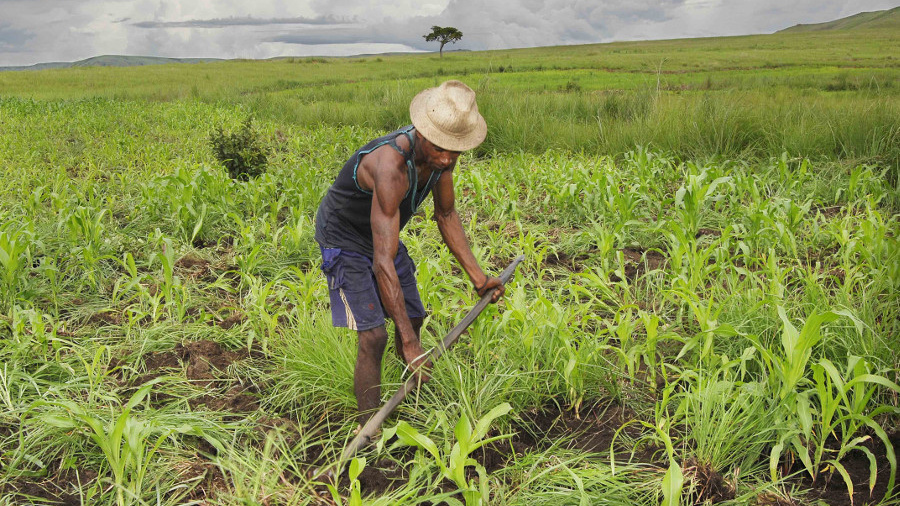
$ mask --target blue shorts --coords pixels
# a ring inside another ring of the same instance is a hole
[[[323,259],[322,268],[328,282],[333,323],[334,327],[344,327],[359,331],[367,330],[384,325],[386,312],[381,302],[371,259],[364,255],[341,249],[320,247]],[[415,275],[415,267],[404,245],[400,243],[394,263],[404,297],[406,310],[409,318],[425,318],[426,312],[417,289]]]

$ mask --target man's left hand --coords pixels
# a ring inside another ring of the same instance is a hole
[[[499,277],[488,277],[480,287],[475,287],[479,296],[483,296],[496,288],[491,299],[491,303],[496,303],[501,298],[505,292],[505,286]]]

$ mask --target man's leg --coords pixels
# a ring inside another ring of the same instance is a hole
[[[380,391],[382,358],[386,345],[388,336],[384,325],[375,328],[358,332],[358,351],[354,374],[354,391],[357,401],[360,425],[364,425],[380,406]]]

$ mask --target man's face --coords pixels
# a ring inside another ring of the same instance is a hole
[[[424,164],[433,170],[438,171],[446,170],[454,167],[461,152],[457,151],[452,151],[446,150],[434,144],[422,136],[420,136],[421,141],[420,145],[422,150],[422,154],[424,158]]]

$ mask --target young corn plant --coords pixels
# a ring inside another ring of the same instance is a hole
[[[730,182],[732,178],[728,176],[715,177],[710,168],[706,167],[699,169],[693,164],[689,164],[689,171],[686,182],[675,192],[674,204],[677,209],[676,214],[685,227],[685,235],[689,237],[695,237],[700,228],[701,216],[707,200],[717,201],[723,197],[715,192],[719,186]],[[710,182],[706,180],[714,176]]]
[[[401,420],[395,427],[384,430],[379,448],[387,441],[396,436],[398,441],[391,447],[404,446],[413,446],[427,452],[440,471],[440,476],[453,482],[462,493],[467,506],[478,506],[489,503],[490,497],[489,481],[485,468],[470,456],[473,452],[485,445],[512,436],[509,434],[486,438],[490,425],[496,418],[507,414],[513,409],[509,403],[502,403],[489,411],[473,426],[467,414],[462,414],[453,431],[456,441],[450,449],[449,442],[445,443],[443,452],[439,450],[438,445],[429,437],[420,433],[406,422]],[[467,480],[466,475],[466,467],[474,467],[478,476],[478,480]]]
[[[875,456],[863,443],[870,439],[870,435],[856,436],[860,430],[866,427],[876,434],[884,446],[891,468],[887,490],[889,494],[893,491],[897,472],[897,463],[892,444],[886,432],[875,420],[880,414],[900,414],[896,406],[882,405],[873,405],[872,400],[880,387],[900,394],[900,386],[884,377],[870,372],[870,366],[864,358],[850,355],[845,370],[842,374],[829,359],[823,359],[813,366],[813,387],[799,396],[801,408],[798,412],[802,440],[811,451],[799,454],[801,459],[814,482],[821,470],[827,469],[839,472],[852,498],[854,489],[853,482],[841,461],[850,451],[855,450],[864,453],[870,462],[868,487],[870,495],[876,485],[877,463]],[[841,443],[837,449],[830,449],[826,444],[831,437]]]
[[[820,328],[823,324],[837,320],[841,316],[845,316],[856,322],[855,316],[846,311],[832,311],[811,314],[799,332],[787,316],[783,306],[778,306],[778,313],[783,323],[780,352],[773,351],[762,345],[755,336],[746,336],[751,340],[764,361],[772,390],[777,393],[775,414],[780,433],[778,440],[770,452],[769,470],[774,481],[776,477],[779,459],[786,450],[800,460],[813,479],[817,474],[821,459],[821,452],[810,456],[807,443],[815,439],[813,435],[813,411],[810,400],[815,391],[807,387],[810,383],[807,377],[810,369],[809,362],[814,346],[825,337]],[[822,417],[821,428],[833,418],[835,403],[828,398],[826,385],[820,385],[822,408],[819,412]],[[829,424],[827,432],[821,430],[818,435],[822,445],[835,427]],[[816,383],[824,382],[825,378],[821,373]],[[850,442],[849,447],[856,446],[860,441]],[[842,467],[835,467],[840,473]],[[847,421],[854,419],[852,415]]]
[[[284,290],[280,279],[276,279],[266,282],[250,274],[244,274],[244,278],[248,287],[244,300],[244,305],[251,323],[251,328],[247,335],[247,348],[252,349],[254,340],[258,340],[264,354],[268,352],[269,343],[275,340],[279,323],[279,318],[285,315],[285,311],[279,307],[284,297]]]
[[[33,234],[30,230],[21,228],[11,221],[0,226],[0,266],[2,277],[2,296],[1,300],[3,309],[11,307],[16,301],[21,278],[20,274],[24,267],[30,263],[31,249],[33,245]]]
[[[140,387],[120,410],[110,407],[109,417],[92,412],[83,405],[72,401],[39,401],[34,404],[34,408],[51,408],[36,415],[36,419],[45,424],[66,431],[74,431],[86,434],[101,450],[112,475],[112,485],[115,492],[115,498],[117,506],[125,506],[142,503],[145,491],[145,480],[153,458],[163,442],[171,434],[167,431],[159,435],[159,430],[146,422],[132,416],[132,410],[146,398],[154,384],[158,383],[163,378],[157,378]]]
[[[162,176],[142,186],[145,204],[162,218],[174,219],[174,224],[181,239],[187,244],[191,244],[209,228],[208,219],[210,206],[214,203],[227,204],[216,198],[228,193],[216,189],[223,184],[213,175],[202,168],[195,171],[179,166],[172,175]]]
[[[679,506],[682,502],[682,494],[685,480],[681,464],[677,461],[673,439],[670,434],[673,421],[665,416],[659,416],[656,425],[646,421],[634,420],[625,423],[614,433],[610,446],[610,465],[612,474],[616,475],[616,467],[615,454],[613,448],[616,440],[619,436],[629,425],[637,423],[652,431],[650,435],[643,437],[638,444],[645,441],[655,445],[663,444],[669,464],[660,483],[659,491],[663,497],[660,506]],[[663,404],[667,403],[665,394]]]
[[[84,270],[83,276],[94,286],[98,286],[99,280],[97,268],[101,260],[105,258],[103,251],[104,241],[103,236],[105,229],[103,222],[104,218],[108,212],[108,208],[99,211],[83,206],[79,206],[69,212],[63,221],[69,233],[70,239],[74,245],[72,250],[73,256],[79,257]]]
[[[162,282],[162,286],[158,288],[157,292],[162,294],[166,305],[171,307],[175,305],[176,290],[180,284],[180,280],[174,275],[174,271],[176,259],[176,254],[172,239],[159,234],[154,242],[158,250],[153,253],[150,260],[151,265],[157,258],[161,264],[163,277]]]

